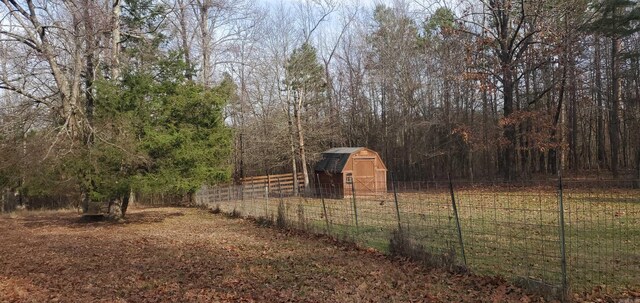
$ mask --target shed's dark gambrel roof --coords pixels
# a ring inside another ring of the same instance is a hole
[[[333,148],[326,151],[322,153],[323,157],[317,164],[315,167],[315,171],[327,172],[332,173],[341,173],[349,158],[351,154],[360,151],[364,147],[341,147],[339,148]]]

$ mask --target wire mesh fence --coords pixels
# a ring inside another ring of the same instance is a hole
[[[554,296],[595,287],[606,287],[612,292],[640,288],[640,190],[634,189],[631,183],[599,181],[596,185],[577,182],[567,182],[562,189],[556,180],[538,184],[487,184],[456,182],[395,182],[371,188],[387,188],[382,192],[369,190],[363,186],[313,186],[297,195],[268,187],[228,186],[201,189],[196,196],[196,203],[234,215],[252,217],[283,227],[298,229],[351,241],[389,253],[404,254],[432,265],[468,269],[478,274],[499,275],[514,279],[521,284]]]
[[[640,191],[633,188],[634,183],[617,181],[603,181],[603,187],[582,187],[580,183],[568,183],[564,192],[566,225],[567,233],[567,260],[570,271],[570,281],[575,285],[605,285],[621,288],[638,288],[640,284]]]

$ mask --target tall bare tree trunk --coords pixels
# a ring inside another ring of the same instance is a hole
[[[191,46],[189,43],[189,35],[186,22],[187,15],[186,14],[187,9],[184,0],[178,0],[179,18],[179,27],[181,43],[185,64],[187,65],[187,69],[185,73],[185,78],[190,81],[193,79],[191,57],[190,50]]]
[[[296,153],[296,152],[294,136],[293,123],[292,118],[293,118],[289,113],[288,125],[289,129],[290,145],[291,157],[292,171],[294,184],[294,194],[296,194],[297,196],[299,185],[297,170]]]
[[[515,176],[515,157],[516,131],[514,123],[510,123],[505,126],[504,135],[507,140],[507,146],[504,152],[504,176],[506,180],[512,180]],[[504,117],[508,119],[513,112],[513,74],[511,68],[511,62],[503,62],[503,71],[504,103],[503,107],[504,109]]]
[[[94,22],[90,6],[92,1],[88,0],[84,0],[84,13],[85,41],[85,107],[87,122],[90,126],[93,122],[94,108],[94,91],[93,86],[95,78],[96,69],[95,68],[95,58],[99,45],[99,43],[96,36],[93,22]],[[85,142],[90,145],[92,141],[91,134],[87,134]]]
[[[113,26],[112,32],[111,59],[111,73],[112,79],[117,80],[120,76],[120,62],[119,58],[120,48],[120,42],[121,38],[120,29],[121,4],[121,0],[113,0],[112,18]]]
[[[619,105],[620,97],[620,83],[618,54],[621,46],[621,40],[617,37],[613,37],[611,43],[611,83],[612,87],[611,91],[610,112],[610,125],[609,130],[611,153],[611,171],[614,178],[618,178],[619,174],[618,168],[620,139],[619,135],[620,129]]]
[[[575,61],[572,55],[570,61],[570,76],[571,78],[570,83],[569,100],[570,104],[569,113],[570,130],[569,131],[569,161],[570,169],[576,172],[579,168],[578,149],[577,137],[578,137],[577,108],[577,79]]]
[[[303,92],[302,96],[299,96],[294,108],[294,115],[295,117],[298,136],[298,144],[301,161],[302,170],[303,174],[304,181],[304,185],[305,191],[308,187],[309,183],[308,169],[307,166],[304,139],[304,135],[300,112],[302,108],[303,100],[305,94]]]
[[[605,142],[605,137],[603,113],[603,87],[602,83],[601,60],[600,37],[596,34],[594,43],[595,45],[594,60],[595,76],[596,98],[597,106],[596,115],[596,132],[597,158],[598,168],[606,167],[607,159],[606,161]]]
[[[208,13],[211,5],[210,0],[205,0],[203,1],[198,1],[200,13],[200,17],[199,24],[201,36],[202,66],[202,82],[203,86],[207,87],[209,86],[210,60],[210,41],[208,27]]]
[[[291,91],[287,89],[287,108],[288,128],[289,136],[292,168],[293,178],[294,195],[298,194],[299,185],[297,169],[296,154],[296,150],[294,137],[293,120],[294,118],[291,113],[291,105],[290,99]]]

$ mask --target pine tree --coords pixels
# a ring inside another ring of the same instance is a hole
[[[602,35],[611,39],[611,62],[610,66],[611,79],[610,84],[611,86],[609,100],[609,133],[611,152],[611,163],[610,167],[614,178],[617,178],[619,174],[618,168],[619,164],[620,144],[620,119],[621,79],[620,75],[621,45],[622,39],[640,31],[640,27],[637,22],[640,21],[640,7],[637,0],[602,0],[600,1],[595,1],[592,5],[596,13],[594,20],[587,27],[587,29],[597,34]]]
[[[308,43],[304,43],[301,47],[295,50],[292,54],[287,63],[286,70],[286,84],[288,88],[293,94],[293,100],[292,104],[298,139],[298,147],[301,163],[305,188],[309,186],[309,172],[308,174],[304,129],[302,121],[303,110],[307,107],[316,105],[324,99],[326,91],[326,82],[324,78],[324,68],[318,61],[316,49]],[[293,176],[296,182],[297,176]]]

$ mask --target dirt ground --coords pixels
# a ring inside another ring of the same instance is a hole
[[[374,251],[358,249],[323,238],[290,233],[272,228],[261,227],[249,221],[212,214],[204,210],[177,208],[132,209],[125,222],[82,222],[75,212],[42,212],[0,217],[0,302],[542,302],[541,298],[526,293],[501,279],[456,275],[439,270],[431,270],[407,261],[390,259]]]

